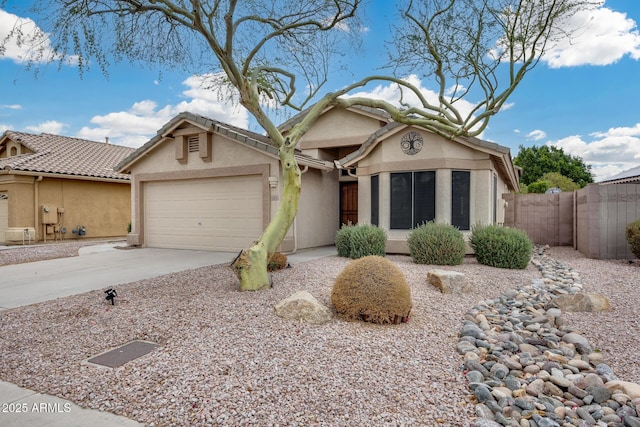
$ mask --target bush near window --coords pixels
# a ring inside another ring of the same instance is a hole
[[[638,258],[640,258],[640,218],[626,225],[626,237],[628,242],[630,246],[631,252]]]
[[[387,237],[385,231],[377,226],[367,224],[351,226],[343,225],[336,235],[335,244],[339,256],[356,259],[371,255],[385,256],[386,252],[386,241]]]
[[[331,300],[337,312],[349,320],[359,320],[381,324],[395,324],[408,321],[412,306],[411,291],[400,268],[386,258],[379,256],[367,256],[349,263],[337,278],[332,291]]]
[[[526,268],[531,258],[532,247],[533,245],[530,239],[525,232],[514,228],[503,227],[495,225],[477,225],[472,228],[470,243],[475,252],[476,259],[479,263],[495,267],[514,269],[522,269]]]
[[[463,262],[466,250],[466,247],[463,235],[457,228],[449,224],[428,222],[412,230],[408,237],[407,241],[412,259],[416,263],[421,264],[444,265],[458,265]]]

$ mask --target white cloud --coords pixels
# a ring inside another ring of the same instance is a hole
[[[1,134],[8,130],[12,129],[12,126],[6,124],[0,123],[0,134]]]
[[[565,153],[581,157],[588,164],[592,166],[592,170],[596,176],[596,182],[613,175],[636,166],[640,165],[640,123],[630,127],[611,128],[606,132],[593,133],[587,138],[577,135],[568,137],[555,141],[551,141],[547,144],[563,149]]]
[[[246,129],[249,125],[249,115],[246,109],[237,103],[237,98],[226,88],[216,87],[209,84],[218,76],[212,75],[191,76],[182,83],[188,87],[182,93],[186,99],[176,104],[159,107],[155,101],[145,100],[135,103],[126,111],[113,112],[100,116],[95,116],[90,120],[96,127],[83,127],[76,135],[81,138],[100,141],[109,136],[111,143],[134,147],[138,147],[142,145],[155,135],[158,130],[179,113],[186,111],[204,116]]]
[[[34,62],[45,62],[55,57],[51,47],[48,35],[31,19],[19,17],[0,9],[0,41],[4,47],[4,52],[0,57],[10,59],[17,63]]]
[[[586,65],[607,65],[615,63],[626,55],[636,60],[640,59],[640,35],[636,22],[624,13],[618,12],[605,7],[600,7],[592,10],[584,10],[573,15],[567,24],[567,28],[577,28],[576,32],[572,38],[563,37],[559,42],[545,53],[543,59],[551,68],[555,68]]]
[[[18,110],[22,109],[22,106],[19,104],[2,104],[1,106],[0,104],[0,109],[5,109]]]
[[[526,135],[526,138],[529,140],[538,141],[543,139],[547,136],[546,132],[545,132],[541,130],[535,130]]]
[[[36,126],[27,126],[26,130],[30,132],[37,133],[61,134],[64,129],[68,126],[66,124],[52,120],[41,123]]]

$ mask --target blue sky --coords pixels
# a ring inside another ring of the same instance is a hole
[[[586,29],[579,37],[556,49],[527,77],[509,100],[509,105],[494,117],[482,137],[510,148],[514,157],[519,147],[548,144],[563,148],[565,152],[582,157],[591,167],[599,180],[640,164],[640,2],[636,0],[607,0],[587,17]],[[36,77],[18,58],[24,54],[19,47],[8,45],[9,49],[0,59],[0,133],[8,129],[35,133],[46,132],[101,141],[108,137],[112,143],[136,147],[141,145],[169,120],[181,111],[189,111],[257,131],[246,112],[236,106],[220,104],[218,95],[201,89],[197,76],[165,70],[150,70],[139,65],[121,64],[110,68],[108,80],[95,67],[81,78],[74,67],[65,67],[59,70],[57,64],[42,65]],[[349,72],[333,75],[323,92],[335,90],[356,79],[375,72],[375,68],[385,56],[381,43],[389,28],[388,19],[393,13],[381,7],[388,2],[374,2],[367,12],[370,31],[364,34],[364,50],[356,55]],[[4,38],[5,31],[19,19],[31,18],[25,11],[30,1],[8,1],[4,9],[0,9],[0,39]],[[366,89],[377,96],[393,99],[395,93],[392,87],[381,85]],[[430,81],[408,76],[427,91],[436,86]]]

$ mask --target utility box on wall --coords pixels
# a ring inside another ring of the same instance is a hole
[[[41,224],[48,225],[53,224],[57,224],[58,220],[58,208],[44,205],[40,208],[41,214]]]

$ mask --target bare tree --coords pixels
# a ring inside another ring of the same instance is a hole
[[[76,62],[82,71],[92,59],[107,73],[111,60],[119,61],[125,59],[200,72],[222,71],[223,78],[213,84],[229,84],[237,90],[239,101],[255,118],[279,149],[283,181],[283,192],[278,210],[260,238],[238,258],[235,264],[243,290],[257,290],[270,286],[266,268],[269,259],[281,244],[297,213],[301,184],[301,174],[293,152],[301,138],[327,107],[360,105],[383,109],[396,121],[422,127],[446,137],[478,135],[484,130],[490,118],[498,112],[528,72],[536,66],[547,48],[559,37],[571,36],[566,20],[577,10],[590,6],[598,0],[438,0],[401,2],[398,6],[403,23],[397,27],[390,63],[397,64],[394,74],[369,76],[343,89],[320,96],[320,92],[337,60],[346,52],[346,43],[355,39],[364,0],[50,0],[39,2],[36,10],[43,21],[38,23],[50,31],[54,38],[52,60]],[[407,100],[400,106],[371,98],[342,96],[375,81],[396,83]],[[301,111],[311,100],[316,102],[305,110],[305,117],[289,130],[285,138],[268,114],[268,103]],[[438,99],[427,99],[416,86],[396,76],[409,70],[434,79],[438,87]],[[461,101],[473,97],[480,99],[470,111],[462,111],[457,107]],[[27,42],[17,26],[10,35]],[[298,80],[303,80],[305,93],[298,91]]]

